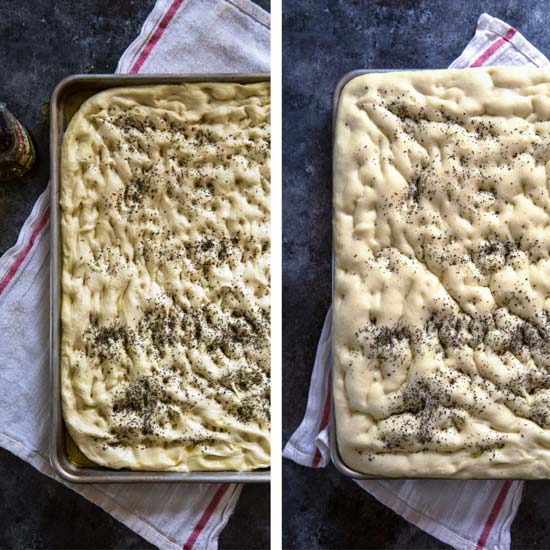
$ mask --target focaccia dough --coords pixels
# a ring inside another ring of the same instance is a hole
[[[475,69],[371,74],[353,78],[343,89],[337,111],[334,160],[334,233],[335,273],[333,314],[334,390],[338,448],[343,461],[352,469],[377,476],[484,478],[545,478],[550,474],[550,69],[496,67]]]
[[[89,459],[105,467],[144,470],[248,470],[269,466],[269,266],[269,162],[269,84],[194,83],[190,84],[120,88],[103,91],[86,101],[72,119],[64,137],[61,168],[62,308],[61,378],[64,420],[74,441]]]

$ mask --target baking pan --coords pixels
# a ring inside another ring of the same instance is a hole
[[[329,441],[330,457],[332,462],[337,470],[344,475],[354,479],[430,479],[452,479],[454,480],[462,478],[432,478],[428,477],[416,478],[412,477],[400,478],[385,476],[376,476],[363,473],[348,467],[342,459],[339,452],[337,440],[334,397],[334,393],[331,391],[331,404],[329,426]],[[341,93],[346,84],[356,77],[364,74],[393,72],[418,71],[423,69],[365,69],[361,70],[354,70],[344,75],[336,85],[333,98],[332,127],[332,143],[334,146],[335,132],[335,125],[338,105]],[[332,250],[332,297],[334,297],[334,247]],[[331,369],[331,380],[334,379],[333,373],[334,365],[331,347],[330,367]],[[486,481],[492,478],[480,478]],[[508,478],[495,478],[501,480]],[[470,479],[479,479],[479,478],[467,478]]]
[[[261,483],[270,481],[270,469],[264,469],[244,472],[232,471],[214,471],[176,472],[117,470],[102,467],[88,460],[80,451],[70,437],[64,424],[61,406],[60,379],[60,334],[61,260],[59,190],[61,145],[65,129],[71,118],[86,99],[103,90],[116,87],[163,84],[176,84],[188,82],[216,82],[249,83],[270,81],[269,74],[185,74],[141,75],[75,75],[62,80],[55,89],[52,95],[50,109],[51,227],[50,309],[50,348],[52,437],[50,447],[50,460],[55,471],[67,481],[78,483],[149,482],[196,482]]]

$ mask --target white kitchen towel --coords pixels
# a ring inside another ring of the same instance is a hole
[[[202,73],[206,72],[217,73],[240,72],[246,73],[269,72],[270,64],[270,16],[260,7],[248,0],[174,0],[170,2],[158,2],[145,23],[139,36],[124,53],[119,62],[116,73],[166,73],[179,72]]]
[[[49,463],[48,448],[51,433],[49,396],[49,188],[38,200],[23,227],[16,244],[0,258],[0,445],[99,506],[147,540],[161,549],[216,548],[219,535],[235,508],[242,486],[234,484],[110,484],[76,485],[65,482],[55,474]],[[116,72],[269,72],[269,15],[248,0],[159,0],[146,21],[139,36],[123,55]]]
[[[510,548],[510,528],[521,500],[523,485],[521,481],[403,480],[355,481],[365,490],[381,502],[409,521],[438,539],[458,549],[477,549],[506,550]],[[326,466],[329,462],[329,428],[331,393],[330,366],[331,314],[329,309],[318,345],[311,381],[306,411],[303,421],[286,444],[283,455],[299,464],[315,468]],[[528,65],[540,67],[549,64],[548,59],[528,42],[519,32],[499,19],[483,14],[478,21],[475,35],[459,58],[450,65],[453,69],[486,65]]]

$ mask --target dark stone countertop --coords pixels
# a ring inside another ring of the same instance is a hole
[[[284,0],[283,5],[283,182],[283,431],[283,441],[287,440],[303,416],[317,341],[331,297],[331,118],[332,93],[338,81],[347,71],[364,68],[445,68],[460,54],[473,35],[478,16],[486,12],[512,24],[546,55],[550,55],[550,36],[547,25],[550,1],[526,2],[522,0],[453,2],[401,0],[350,1],[316,0]],[[315,471],[283,461],[283,548],[443,548],[440,542],[409,524],[363,491],[353,482],[337,473],[333,467]],[[513,548],[550,548],[550,531],[547,527],[546,482],[527,482],[523,502],[512,528]]]
[[[154,0],[90,0],[86,2],[74,2],[70,0],[8,0],[0,3],[0,57],[3,77],[0,81],[0,97],[33,134],[38,152],[38,162],[31,175],[20,181],[0,183],[0,255],[15,243],[20,229],[37,198],[47,185],[49,170],[48,118],[41,113],[41,105],[48,102],[54,87],[63,77],[77,73],[113,73],[121,54],[137,35],[143,22],[154,5]],[[39,473],[32,467],[4,450],[0,450],[0,548],[152,548],[149,544],[103,511],[69,489]],[[244,488],[237,510],[220,537],[220,548],[266,548],[269,544],[269,487],[265,485],[251,485]],[[269,10],[269,0],[258,0],[258,4]]]

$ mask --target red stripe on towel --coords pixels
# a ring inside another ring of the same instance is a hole
[[[219,503],[229,487],[229,484],[225,483],[220,486],[198,522],[183,547],[183,550],[191,550]]]
[[[1,295],[16,273],[31,250],[36,239],[48,221],[50,212],[49,208],[47,208],[32,233],[29,242],[23,250],[18,256],[6,275],[0,281],[0,295]]]
[[[331,372],[329,370],[327,383],[328,381],[327,395],[324,406],[323,413],[319,429],[319,433],[326,428],[329,420],[330,415],[331,395],[332,388],[331,379]],[[321,459],[320,449],[317,446],[312,462],[312,468],[318,468],[319,463]]]
[[[470,66],[473,67],[478,67],[484,64],[487,59],[493,55],[505,42],[509,42],[516,33],[516,29],[510,28],[506,35],[495,42],[480,55]]]
[[[477,550],[484,550],[484,549],[492,528],[503,505],[512,483],[512,480],[507,480],[504,484],[495,502],[487,520],[477,543]]]
[[[138,73],[145,61],[148,57],[153,48],[161,37],[183,1],[184,0],[173,0],[173,1],[169,8],[161,20],[158,26],[145,46],[142,50],[138,58],[130,71],[130,74]]]

